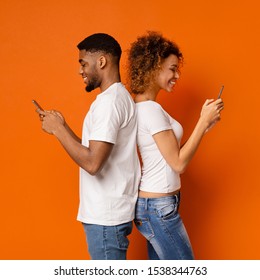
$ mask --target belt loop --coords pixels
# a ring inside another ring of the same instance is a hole
[[[176,203],[177,204],[175,204],[177,208],[176,207],[177,211],[179,211],[180,203],[180,192],[174,196],[177,198],[175,199]]]
[[[148,208],[148,198],[145,198],[145,210],[149,209]]]
[[[175,196],[176,205],[177,204],[179,203],[179,197],[177,193]]]

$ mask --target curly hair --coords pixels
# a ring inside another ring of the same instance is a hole
[[[173,42],[163,37],[160,33],[152,31],[148,31],[146,35],[138,37],[136,41],[131,44],[131,47],[128,53],[128,73],[129,85],[132,93],[136,94],[140,94],[144,92],[148,87],[150,83],[158,72],[161,64],[164,60],[172,54],[177,56],[179,62],[183,62],[183,56],[178,46]]]

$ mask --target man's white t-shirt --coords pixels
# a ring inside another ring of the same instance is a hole
[[[142,191],[158,193],[167,193],[175,191],[181,187],[180,174],[173,170],[167,163],[160,152],[154,140],[153,135],[159,132],[172,129],[179,145],[183,134],[182,126],[165,111],[161,106],[161,105],[153,101],[144,101],[136,104],[138,129],[137,136],[137,141],[143,163],[142,170],[142,175],[140,185],[139,187]]]
[[[140,168],[138,156],[136,149],[136,134],[137,130],[136,113],[135,105],[129,93],[122,83],[115,83],[98,95],[96,99],[92,104],[89,111],[86,116],[83,124],[82,139],[82,145],[89,147],[89,140],[103,141],[114,144],[110,155],[101,170],[95,176],[89,175],[84,169],[80,168],[80,203],[77,220],[86,223],[111,226],[120,224],[131,221],[134,217],[135,207],[138,191],[138,186],[140,179]]]

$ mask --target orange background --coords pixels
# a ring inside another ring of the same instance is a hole
[[[95,97],[95,93],[85,93],[83,81],[79,75],[77,43],[94,32],[106,32],[118,39],[124,51],[121,64],[122,80],[126,81],[125,69],[126,53],[130,43],[147,30],[161,31],[167,37],[176,41],[183,51],[185,62],[181,78],[173,94],[161,93],[159,101],[169,113],[181,122],[185,130],[184,141],[190,134],[199,116],[200,109],[206,98],[216,98],[221,85],[225,85],[223,96],[225,107],[221,122],[205,137],[197,154],[182,178],[182,198],[181,213],[190,236],[197,259],[260,259],[259,224],[260,203],[259,176],[259,84],[259,8],[256,0],[235,1],[220,0],[216,1],[200,0],[130,1],[108,0],[93,1],[67,0],[60,1],[40,0],[1,0],[0,8],[1,60],[0,92],[1,96],[0,124],[1,132],[0,243],[0,259],[89,259],[82,226],[76,219],[78,204],[78,168],[67,155],[55,138],[42,132],[31,101],[34,97],[45,109],[58,109],[64,114],[68,122],[79,135],[84,116]],[[129,259],[146,259],[145,241],[135,229],[130,238]]]

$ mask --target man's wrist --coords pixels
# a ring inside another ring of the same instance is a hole
[[[57,129],[53,130],[53,135],[57,137],[59,140],[60,138],[64,132],[65,131],[66,131],[65,125],[61,124],[60,124],[55,128]]]

